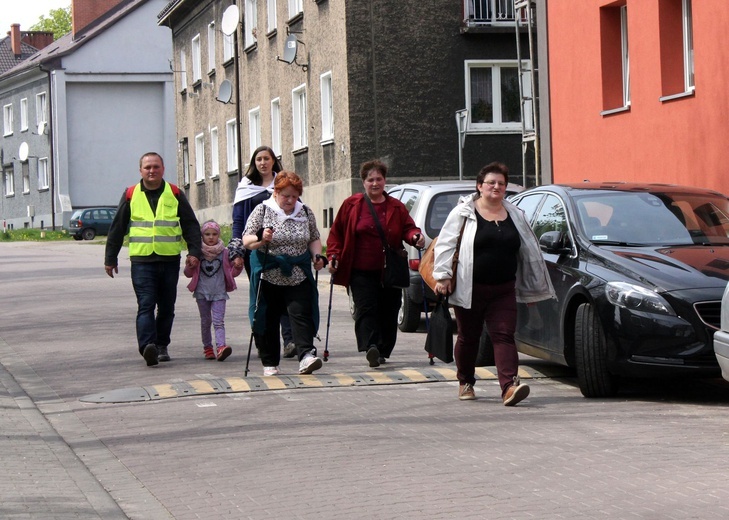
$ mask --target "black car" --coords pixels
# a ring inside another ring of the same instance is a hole
[[[112,222],[117,210],[115,207],[96,207],[76,210],[71,217],[68,227],[68,233],[76,240],[92,240],[97,235],[107,235]]]
[[[621,377],[671,376],[680,375],[719,377],[720,372],[712,345],[713,333],[720,327],[720,305],[729,275],[729,200],[725,195],[705,189],[665,184],[587,183],[543,186],[530,189],[512,198],[512,202],[524,210],[540,243],[558,299],[541,302],[528,308],[520,303],[516,338],[519,352],[575,367],[583,396],[600,397],[615,395]]]

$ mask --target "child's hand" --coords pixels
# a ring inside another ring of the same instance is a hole
[[[244,263],[242,258],[240,257],[236,257],[232,262],[234,267],[237,269],[238,269],[242,268]]]
[[[187,267],[193,268],[197,267],[199,263],[199,259],[196,257],[188,255],[186,258],[186,262],[185,263]]]

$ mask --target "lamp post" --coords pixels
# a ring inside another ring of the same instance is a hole
[[[222,32],[227,36],[234,35],[234,53],[235,75],[235,83],[234,87],[235,93],[236,119],[236,130],[237,166],[239,174],[239,182],[243,177],[242,168],[241,132],[240,109],[239,65],[238,40],[238,28],[240,24],[240,11],[236,5],[231,5],[223,12],[222,23]],[[229,99],[223,102],[228,103]]]

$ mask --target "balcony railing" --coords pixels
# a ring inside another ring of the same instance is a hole
[[[464,22],[467,26],[494,25],[513,23],[515,20],[514,0],[464,0]]]

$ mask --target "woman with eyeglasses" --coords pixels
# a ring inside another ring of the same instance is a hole
[[[529,395],[529,386],[520,382],[518,374],[518,354],[514,339],[517,317],[517,302],[529,304],[556,297],[537,240],[522,211],[504,199],[508,182],[508,169],[503,163],[493,162],[482,168],[476,178],[476,193],[464,198],[450,213],[439,235],[434,251],[434,277],[437,281],[435,293],[449,296],[449,301],[454,308],[459,333],[454,348],[460,400],[474,400],[475,367],[481,333],[485,323],[492,342],[503,404],[512,407]],[[461,240],[455,287],[453,283],[452,263],[461,230],[464,235]]]

